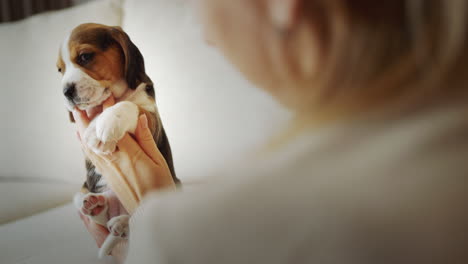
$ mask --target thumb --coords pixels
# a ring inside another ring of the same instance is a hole
[[[86,129],[89,125],[90,121],[85,111],[80,110],[77,108],[75,108],[72,113],[75,121],[77,125],[80,136],[83,136]]]
[[[150,129],[149,129],[147,116],[144,114],[139,117],[139,118],[137,127],[135,131],[135,136],[136,140],[142,149],[156,164],[160,164],[162,155],[157,147]]]
[[[115,104],[115,100],[113,96],[111,95],[110,97],[103,102],[102,107],[103,105],[103,110],[104,110],[114,105]]]

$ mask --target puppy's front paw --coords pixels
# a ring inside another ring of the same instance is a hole
[[[117,142],[124,137],[126,132],[134,133],[138,120],[139,109],[134,103],[128,102],[121,102],[107,109],[90,124],[85,134],[85,140],[89,147],[95,152],[99,154],[108,154],[112,153],[116,150]]]
[[[128,215],[120,215],[122,216],[113,217],[107,224],[107,226],[111,234],[115,236],[123,238],[127,238],[128,237],[129,229],[129,222],[130,216]]]
[[[85,132],[85,134],[84,139],[88,147],[93,151],[98,154],[110,154],[114,152],[116,148],[117,142],[118,141],[108,141],[106,142],[99,138],[97,134],[96,127],[95,125],[91,126],[91,124]]]

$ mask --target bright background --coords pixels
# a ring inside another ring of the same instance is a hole
[[[84,159],[74,132],[74,125],[69,122],[60,84],[60,76],[55,66],[60,43],[68,32],[80,23],[93,22],[122,26],[140,49],[146,60],[147,72],[155,84],[158,107],[172,148],[175,167],[178,177],[187,182],[198,181],[211,174],[224,164],[246,157],[273,135],[289,117],[289,113],[275,103],[269,95],[251,85],[212,47],[207,45],[202,38],[199,25],[190,5],[190,0],[94,0],[79,6],[55,12],[46,13],[13,23],[0,24],[0,92],[0,111],[1,115],[0,150],[0,223],[36,213],[69,201],[73,193],[79,189],[85,178]]]

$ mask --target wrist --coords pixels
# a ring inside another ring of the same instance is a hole
[[[111,253],[111,254],[115,259],[118,264],[123,264],[125,260],[127,255],[128,245],[128,240],[124,240],[124,241],[119,242],[114,248]]]

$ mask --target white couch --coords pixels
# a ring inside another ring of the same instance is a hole
[[[84,179],[83,157],[74,134],[74,127],[69,122],[62,98],[59,75],[56,71],[55,64],[59,45],[66,33],[82,22],[94,22],[122,26],[144,55],[148,73],[155,83],[157,103],[172,147],[176,171],[181,180],[189,183],[201,179],[222,164],[244,156],[274,133],[289,117],[289,113],[277,105],[267,94],[253,87],[236,72],[213,47],[206,45],[201,36],[199,25],[187,0],[97,0],[65,10],[43,14],[16,23],[0,25],[0,110],[2,114],[0,136],[0,264],[25,263],[99,263],[93,241],[84,230],[69,199],[80,187]]]

